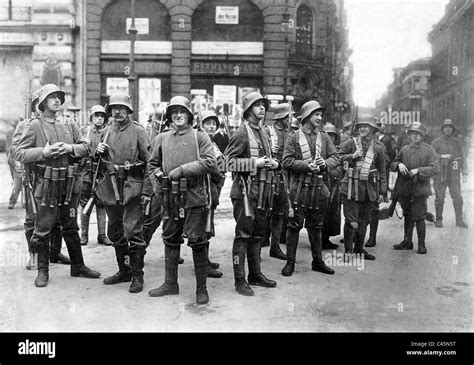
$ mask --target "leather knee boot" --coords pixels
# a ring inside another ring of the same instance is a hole
[[[100,207],[96,205],[97,226],[98,232],[97,240],[98,244],[102,244],[106,246],[110,246],[113,244],[112,243],[106,234],[106,211],[104,207],[102,206]]]
[[[178,275],[178,270],[180,251],[180,246],[173,246],[165,244],[165,282],[159,287],[155,289],[150,290],[148,294],[153,297],[157,297],[169,295],[174,295],[179,294]]]
[[[282,229],[282,225],[283,217],[279,215],[274,215],[276,216],[272,216],[270,228],[271,228],[271,241],[270,246],[269,256],[275,258],[282,260],[287,260],[287,256],[283,253],[279,245],[281,236]]]
[[[81,213],[80,215],[81,219],[81,231],[80,244],[84,246],[88,244],[88,237],[89,227],[90,217],[86,215]]]
[[[248,277],[247,277],[249,285],[254,285],[266,287],[274,287],[277,285],[276,281],[269,279],[261,272],[260,257],[260,241],[252,239],[249,243],[247,249],[247,256],[249,271]]]
[[[359,222],[358,228],[355,237],[354,253],[362,255],[365,260],[375,260],[375,256],[372,255],[363,249],[365,237],[367,230],[368,223]]]
[[[313,258],[312,263],[312,270],[320,272],[327,274],[334,274],[334,270],[328,267],[324,262],[322,258],[322,237],[321,228],[313,228],[308,230],[308,234],[311,247],[312,257]]]
[[[130,267],[126,261],[126,257],[129,256],[129,251],[127,246],[116,246],[115,251],[116,259],[118,264],[119,270],[116,274],[103,280],[104,284],[109,285],[113,285],[124,282],[130,282],[132,279],[132,272]],[[131,262],[131,257],[130,260]]]
[[[38,274],[35,280],[35,287],[46,287],[49,279],[49,249],[46,245],[41,247],[37,248],[37,260]]]
[[[422,254],[426,254],[427,252],[425,245],[426,228],[426,224],[424,218],[416,221],[416,227],[418,239],[418,249],[417,253]]]
[[[29,270],[36,268],[37,262],[37,254],[34,253],[32,246],[30,241],[33,234],[34,228],[35,227],[29,228],[25,223],[25,236],[27,243],[28,247],[28,251],[30,256],[28,264],[26,265],[26,269]]]
[[[67,265],[71,264],[70,258],[61,253],[62,243],[62,233],[61,228],[58,224],[53,227],[51,231],[50,240],[50,263],[58,263]]]
[[[143,278],[144,274],[143,270],[144,264],[144,258],[146,251],[145,246],[138,246],[134,245],[129,249],[130,255],[130,262],[132,278],[132,282],[128,292],[133,293],[138,293],[142,291],[144,282]]]
[[[456,222],[456,226],[463,228],[468,228],[468,225],[463,221],[462,208],[463,205],[461,204],[455,204],[454,207]]]
[[[368,247],[372,247],[376,246],[376,237],[378,228],[380,211],[378,210],[376,211],[372,211],[372,213],[370,225],[370,229],[369,238],[364,246]]]
[[[437,205],[435,201],[435,212],[436,216],[435,225],[437,228],[442,228],[443,216],[443,210],[444,202],[443,204],[439,203]]]
[[[399,250],[409,250],[413,249],[413,244],[412,240],[414,225],[415,224],[413,218],[410,216],[405,216],[404,221],[404,238],[402,242],[398,244],[393,246],[394,249]]]
[[[287,228],[286,235],[286,242],[287,260],[286,264],[281,271],[283,276],[291,276],[294,271],[296,258],[296,254],[299,238],[299,231],[291,228]]]
[[[353,249],[353,243],[355,234],[355,230],[351,225],[349,222],[345,222],[344,225],[344,239],[345,253],[350,254],[348,253],[352,253]]]
[[[200,245],[198,246],[193,246],[192,248],[194,265],[196,280],[196,300],[197,304],[205,304],[209,302],[209,298],[207,290],[206,282],[208,273],[208,251],[206,245]]]

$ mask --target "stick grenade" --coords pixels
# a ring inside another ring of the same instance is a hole
[[[70,190],[72,190],[72,182],[74,175],[74,165],[69,165],[67,169],[66,186],[65,199],[63,205],[69,205],[69,202]]]
[[[320,201],[321,191],[322,189],[323,177],[320,175],[317,176],[316,185],[317,186],[316,193],[316,204],[315,209],[318,210],[319,210]]]
[[[44,179],[43,190],[42,195],[41,206],[46,206],[49,201],[50,184],[52,175],[52,167],[50,166],[46,166],[44,174]]]
[[[355,195],[355,201],[359,201],[359,184],[360,170],[356,168],[354,171],[354,179],[355,187],[354,185]]]
[[[314,207],[314,203],[316,188],[317,179],[317,175],[313,175],[312,177],[311,184],[311,192],[309,205],[309,209],[312,210]]]
[[[58,191],[59,189],[58,200],[58,206],[60,206],[63,204],[65,193],[67,169],[67,167],[60,167],[59,170],[59,181],[58,185],[59,185]]]
[[[180,196],[179,197],[179,218],[185,218],[185,206],[186,202],[187,182],[187,178],[180,178],[179,185]]]
[[[273,195],[273,191],[274,187],[273,178],[274,173],[270,170],[267,171],[267,172],[265,188],[265,198],[263,202],[263,207],[264,211],[267,207],[267,203],[268,205],[268,210],[272,212]],[[273,184],[273,189],[272,186],[272,182]]]
[[[206,219],[205,232],[211,232],[212,222],[212,214],[211,209],[212,203],[211,186],[210,175],[208,174],[206,175],[207,181],[207,191],[208,195],[207,214]]]
[[[376,173],[376,176],[374,176],[375,181],[376,193],[377,199],[379,199],[380,191],[380,173],[378,170]]]
[[[179,220],[179,203],[178,199],[179,195],[179,181],[172,180],[171,182],[172,184],[172,188],[173,208],[173,212],[174,220]]]
[[[109,175],[113,189],[116,201],[118,201],[118,203],[121,199],[120,194],[118,188],[117,182],[115,174],[115,169],[113,163],[109,162],[106,162],[107,174]]]
[[[308,196],[309,186],[310,186],[313,174],[311,173],[307,173],[304,180],[303,195],[301,205],[301,207],[302,209],[306,207],[306,201]]]
[[[263,200],[264,190],[266,179],[266,170],[262,168],[260,171],[259,178],[259,185],[258,200],[258,204],[257,208],[261,210],[262,208]]]
[[[301,173],[300,172],[299,179],[297,189],[294,202],[294,208],[295,210],[298,209],[299,199],[301,194],[301,190],[304,182],[305,174]]]
[[[170,219],[170,215],[169,196],[169,192],[170,188],[169,183],[169,177],[163,176],[162,177],[162,181],[163,201],[163,220],[167,220]]]
[[[244,213],[247,218],[252,217],[252,215],[249,208],[249,204],[247,190],[247,185],[243,176],[239,174],[243,188],[243,197],[244,209]]]
[[[281,175],[280,173],[276,173],[274,174],[275,184],[274,195],[277,196],[280,194],[281,180]]]
[[[49,202],[49,206],[50,208],[54,208],[57,204],[58,180],[59,182],[59,168],[52,168],[52,174],[51,181],[52,179],[51,186],[51,194]]]
[[[347,197],[350,201],[352,198],[352,190],[353,172],[353,168],[349,168],[348,171],[348,190]]]

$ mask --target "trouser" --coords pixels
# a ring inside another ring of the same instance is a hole
[[[261,243],[265,238],[265,233],[267,229],[268,221],[268,212],[266,211],[257,209],[257,199],[249,199],[249,207],[255,218],[246,217],[244,211],[244,203],[243,199],[232,199],[234,220],[236,221],[235,234],[232,251],[234,277],[236,280],[245,278],[245,259],[247,256],[249,275],[256,275],[261,273],[260,260],[260,247]]]
[[[328,197],[320,200],[319,205],[319,209],[315,209],[311,210],[307,209],[303,210],[299,209],[295,211],[294,217],[288,217],[288,223],[286,236],[287,244],[287,254],[289,262],[294,263],[296,258],[296,253],[299,240],[299,234],[304,225],[307,230],[312,252],[313,260],[318,263],[322,262],[322,232],[324,217],[327,211],[328,203]]]
[[[427,196],[418,196],[411,198],[408,196],[399,196],[399,202],[402,208],[405,219],[405,233],[410,242],[412,238],[412,234],[415,224],[417,231],[418,239],[418,243],[424,245],[425,241],[426,232],[425,215],[427,211]]]
[[[34,222],[34,230],[30,242],[32,251],[37,252],[40,257],[49,257],[49,244],[53,228],[57,224],[58,220],[62,228],[62,233],[71,261],[71,267],[80,267],[84,265],[82,251],[80,243],[79,230],[77,222],[77,208],[79,200],[79,194],[73,192],[70,204],[52,208],[40,205],[41,199],[36,197],[38,213]],[[38,260],[38,269],[48,269],[49,265],[49,260],[41,260],[41,266]],[[27,230],[25,226],[25,235]]]
[[[145,241],[147,248],[154,234],[160,225],[162,220],[161,203],[159,198],[154,194],[152,193],[150,203],[149,201],[150,207],[150,212],[148,216],[144,217],[143,228],[143,237]]]
[[[108,237],[112,242],[114,247],[120,247],[121,252],[128,252],[130,257],[130,264],[133,277],[143,277],[143,272],[145,249],[146,245],[143,236],[143,230],[142,226],[143,222],[142,206],[140,201],[141,197],[137,196],[125,205],[114,205],[116,206],[105,205],[108,218]],[[121,263],[118,265],[120,270]],[[116,260],[119,260],[118,255]]]
[[[339,198],[339,192],[337,191],[332,202],[328,202],[328,206],[323,222],[323,228],[322,233],[323,237],[323,241],[328,240],[332,236],[336,236],[340,234],[341,216],[341,202]]]
[[[456,217],[456,221],[462,220],[462,212],[463,200],[461,194],[461,186],[459,180],[442,181],[438,179],[434,179],[433,185],[435,192],[435,199],[436,221],[442,221],[444,202],[445,200],[446,190],[448,187],[451,196]]]
[[[96,197],[94,205],[96,211],[98,234],[99,236],[106,235],[106,212],[104,204]],[[92,185],[89,181],[84,181],[81,193],[80,205],[83,209],[85,207],[89,199],[92,195]],[[90,217],[86,215],[82,214],[82,209],[79,209],[81,213],[81,231],[82,235],[88,236]]]
[[[343,201],[343,210],[345,219],[344,230],[344,243],[346,252],[360,252],[362,251],[368,224],[370,220],[371,214],[373,207],[373,202],[369,200],[363,201],[357,201],[345,198]]]
[[[270,215],[270,219],[269,226],[271,234],[271,247],[275,247],[279,246],[281,239],[282,232],[285,215],[287,215],[288,210],[287,201],[287,195],[285,189],[281,188],[278,195],[275,195],[273,199],[273,204],[272,211]],[[283,186],[283,184],[280,185]]]

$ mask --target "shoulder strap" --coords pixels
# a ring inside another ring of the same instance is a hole
[[[255,137],[255,136],[247,122],[245,122],[245,124],[247,131],[249,139],[250,153],[251,157],[254,158],[258,158],[259,156],[258,143]]]
[[[370,169],[371,166],[375,155],[374,148],[374,140],[372,139],[368,150],[365,156],[360,172],[360,179],[363,180],[368,180]]]
[[[312,157],[309,144],[308,143],[304,133],[300,130],[299,130],[295,132],[298,133],[298,142],[302,153],[303,161],[311,161]]]

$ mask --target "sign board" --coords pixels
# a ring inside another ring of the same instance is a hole
[[[149,18],[135,18],[135,27],[137,31],[137,34],[149,34]],[[126,33],[129,34],[129,30],[131,27],[132,22],[132,18],[126,18]]]
[[[239,7],[227,6],[216,6],[216,14],[215,23],[218,24],[239,24]]]
[[[213,91],[214,103],[216,105],[230,104],[231,105],[235,104],[237,92],[237,87],[234,85],[214,85]]]
[[[127,94],[128,96],[129,90],[128,91],[129,86],[129,82],[127,78],[120,78],[108,77],[106,80],[106,94],[109,96],[113,94],[118,92]]]

